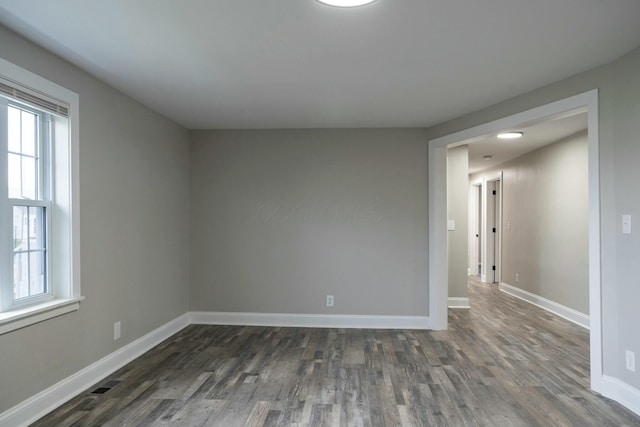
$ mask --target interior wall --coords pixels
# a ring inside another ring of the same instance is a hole
[[[468,177],[468,145],[447,149],[447,202],[448,220],[455,222],[455,230],[448,230],[448,297],[467,298],[467,279],[468,273],[467,269],[468,253],[468,190],[469,186]]]
[[[423,131],[415,129],[354,129],[348,130],[279,130],[191,131],[191,309],[198,311],[380,315],[409,315],[424,316],[428,314],[427,263],[427,142]],[[335,295],[335,306],[329,309],[325,304],[326,294]]]
[[[640,144],[636,143],[640,128],[640,49],[636,49],[612,63],[541,88],[523,95],[428,129],[429,139],[434,139],[543,105],[595,89],[599,90],[599,145],[601,216],[601,265],[603,356],[604,373],[640,390],[640,371],[634,372],[625,369],[625,349],[640,354],[640,337],[634,325],[640,324],[640,313],[637,309],[637,303],[640,299],[640,288],[637,284],[637,261],[640,257],[640,234],[625,235],[621,234],[621,215],[625,213],[638,217],[640,213],[640,200],[637,196],[637,184],[640,180],[640,169],[636,166],[640,158]]]
[[[588,249],[588,155],[586,131],[531,152],[505,163],[470,176],[471,180],[493,177],[497,171],[503,171],[502,272],[502,282],[556,302],[585,314],[589,314]]]
[[[82,295],[86,297],[77,311],[0,336],[0,412],[6,410],[186,312],[188,308],[189,187],[188,172],[188,134],[185,129],[162,117],[75,67],[0,26],[0,57],[78,93],[80,105],[80,163],[81,265]],[[113,341],[113,323],[121,320],[123,337],[117,341]]]

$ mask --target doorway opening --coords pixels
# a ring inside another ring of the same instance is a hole
[[[531,123],[559,116],[567,112],[581,109],[587,113],[589,190],[589,291],[591,378],[591,388],[598,392],[602,390],[602,334],[601,321],[600,208],[598,120],[598,99],[597,89],[516,114],[429,141],[429,309],[429,317],[433,329],[447,329],[448,268],[447,257],[447,175],[446,152],[448,148],[471,143],[491,134],[509,128],[523,127]],[[487,269],[487,260],[483,257],[481,268]],[[487,185],[482,185],[483,192],[487,191]]]
[[[470,184],[469,197],[469,263],[468,274],[478,276],[483,283],[499,283],[501,276],[502,244],[502,173],[498,172],[493,177],[478,179]]]

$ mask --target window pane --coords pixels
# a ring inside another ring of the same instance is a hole
[[[14,251],[25,251],[29,250],[28,229],[27,225],[28,223],[28,207],[22,206],[13,206],[13,229]]]
[[[47,293],[46,264],[46,207],[13,206],[13,237],[14,263],[13,267],[14,283],[14,298],[18,299]]]
[[[20,122],[21,113],[19,109],[12,107],[8,107],[8,150],[10,151],[19,153],[21,151],[20,144],[21,123]]]
[[[21,197],[32,200],[36,199],[36,184],[37,180],[36,169],[36,159],[31,157],[22,157],[22,192]]]
[[[8,188],[9,198],[21,198],[21,156],[13,154],[8,154]]]
[[[14,264],[13,268],[14,276],[14,299],[24,298],[29,296],[29,253],[20,253],[14,255]]]
[[[39,116],[34,112],[24,111],[17,107],[9,106],[8,111],[8,132],[9,140],[8,147],[9,151],[8,166],[9,198],[21,198],[34,200],[39,197],[39,158],[38,126]]]
[[[46,292],[45,283],[45,257],[43,251],[29,252],[30,259],[29,264],[30,269],[29,274],[29,296],[32,296],[42,294]]]
[[[36,148],[36,138],[37,116],[31,112],[22,111],[22,133],[21,137],[22,143],[22,153],[31,156],[35,156],[37,152],[35,146]]]
[[[45,229],[44,224],[45,212],[45,208],[41,207],[30,207],[28,220],[29,222],[29,249],[32,250],[36,249],[41,250],[45,250]]]

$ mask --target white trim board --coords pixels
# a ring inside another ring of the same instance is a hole
[[[580,312],[576,310],[527,291],[505,283],[500,283],[499,288],[502,292],[510,295],[530,303],[552,313],[587,329],[590,327],[590,319],[589,315]]]
[[[377,315],[348,315],[314,314],[266,313],[234,312],[188,312],[190,324],[223,325],[267,326],[276,327],[301,327],[324,328],[349,328],[372,329],[432,329],[429,316],[399,316]]]
[[[109,375],[191,324],[231,324],[248,325],[244,322],[267,326],[335,327],[342,328],[417,329],[430,329],[430,318],[419,316],[369,316],[347,315],[312,315],[210,312],[188,312],[114,352],[41,392],[0,414],[0,427],[25,427],[99,382]],[[602,380],[604,395],[612,398],[636,413],[640,415],[640,391],[617,379],[603,375]]]
[[[114,372],[132,361],[189,325],[188,315],[184,314],[119,349],[46,389],[4,412],[0,414],[0,427],[10,427],[27,426],[102,380]]]
[[[390,329],[432,329],[429,316],[377,316],[353,315],[295,314],[247,313],[225,312],[188,312],[119,349],[57,383],[0,414],[0,427],[18,427],[27,426],[101,381],[111,374],[191,324],[300,327],[333,328]]]
[[[448,308],[456,309],[459,308],[463,308],[467,309],[470,308],[470,304],[469,299],[468,297],[448,297]]]
[[[429,250],[429,317],[434,329],[447,329],[447,288],[448,280],[446,212],[447,202],[447,181],[446,148],[469,143],[482,137],[509,128],[514,128],[571,111],[585,109],[588,114],[589,199],[589,301],[590,323],[590,372],[591,388],[597,392],[602,392],[603,356],[606,352],[603,346],[601,288],[601,243],[600,230],[601,226],[600,211],[601,196],[600,192],[599,149],[598,90],[594,89],[583,93],[553,102],[428,141]]]
[[[639,390],[620,380],[606,375],[602,376],[603,395],[608,397],[616,401],[631,411],[640,416],[640,390]]]

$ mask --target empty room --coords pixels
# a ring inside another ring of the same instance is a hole
[[[640,326],[639,234],[632,221],[640,219],[640,3],[634,0],[585,1],[461,0],[442,2],[374,0],[210,1],[0,0],[0,148],[5,156],[0,169],[0,426],[640,426]],[[508,132],[522,137],[502,142],[495,151],[485,144]],[[562,123],[564,131],[552,133],[550,123]],[[544,133],[548,141],[537,146],[532,141]],[[482,208],[495,192],[500,201]]]

